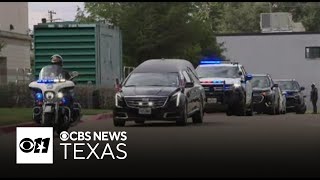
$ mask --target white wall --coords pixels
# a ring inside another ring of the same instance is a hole
[[[28,26],[28,2],[0,2],[0,30],[6,31],[10,31],[10,24],[14,25],[14,30],[10,32],[14,32],[23,34],[27,34]]]
[[[305,93],[307,96],[307,100],[309,103],[309,96],[311,88],[311,83],[315,82],[320,91],[320,59],[314,60],[305,59],[305,47],[310,46],[320,46],[320,33],[318,34],[293,34],[271,35],[251,35],[243,36],[245,35],[233,36],[217,36],[218,43],[225,42],[224,47],[228,50],[223,54],[232,60],[238,61],[245,66],[246,70],[250,73],[270,73],[273,79],[286,78],[293,78],[299,81],[300,85],[307,87]],[[308,108],[312,107],[308,103]]]
[[[30,68],[30,41],[26,40],[18,39],[11,39],[0,37],[0,40],[5,40],[7,44],[6,47],[2,50],[1,55],[7,57],[7,65],[8,81],[15,81],[16,79],[16,69],[19,68]]]

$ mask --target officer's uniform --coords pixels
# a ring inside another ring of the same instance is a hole
[[[312,103],[313,107],[313,113],[317,113],[317,105],[318,95],[318,91],[316,87],[314,86],[313,85],[311,92],[311,97],[310,99]]]

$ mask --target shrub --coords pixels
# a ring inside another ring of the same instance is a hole
[[[83,85],[77,85],[74,90],[75,97],[76,101],[77,101],[81,104],[82,108],[108,109],[112,109],[114,106],[114,96],[115,94],[114,89],[110,88],[93,86]],[[31,91],[28,86],[28,84],[22,84],[8,83],[10,84],[0,86],[0,107],[10,107],[8,108],[17,107],[33,107],[34,98]]]

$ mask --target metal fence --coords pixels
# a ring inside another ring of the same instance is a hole
[[[114,105],[114,100],[115,90],[114,88],[110,88],[88,84],[86,85],[78,85],[73,89],[75,100],[80,103],[83,108],[98,109],[112,109]],[[0,107],[6,107],[10,108],[15,107],[32,107],[34,102],[34,95],[32,91],[28,88],[29,82],[22,82],[18,83],[13,82],[9,83],[0,85]]]

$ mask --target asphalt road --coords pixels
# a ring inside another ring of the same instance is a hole
[[[15,133],[0,136],[1,148],[1,177],[132,177],[193,177],[197,176],[204,177],[300,177],[320,177],[320,115],[307,114],[299,115],[289,113],[285,115],[257,115],[250,117],[240,117],[236,116],[228,117],[224,114],[206,114],[203,124],[194,125],[190,122],[186,127],[177,127],[174,123],[160,122],[149,122],[144,125],[137,125],[131,122],[125,127],[114,128],[111,120],[89,121],[80,124],[69,131],[127,131],[126,148],[127,156],[126,160],[113,160],[110,156],[98,161],[93,154],[89,160],[63,160],[63,147],[59,145],[60,139],[56,136],[54,146],[54,165],[15,165]],[[97,152],[103,152],[104,145],[98,147]],[[72,157],[73,153],[71,149],[67,157]],[[86,149],[84,154],[91,152]],[[111,148],[116,151],[114,144]],[[93,147],[95,142],[91,142]]]

